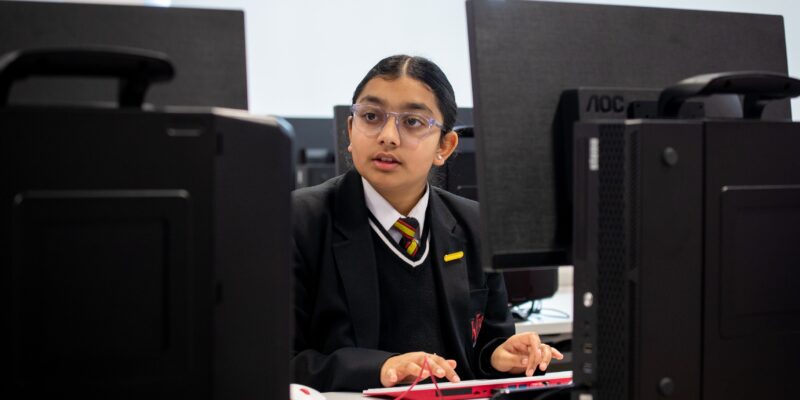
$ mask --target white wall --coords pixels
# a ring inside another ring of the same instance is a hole
[[[464,0],[233,0],[172,0],[172,6],[241,9],[246,12],[246,27],[250,110],[255,113],[288,116],[331,117],[333,104],[349,104],[352,91],[368,69],[385,56],[400,53],[425,56],[438,63],[452,82],[459,106],[472,107],[472,101],[465,7]],[[582,2],[773,14],[784,15],[789,72],[793,76],[800,76],[800,6],[797,0],[586,0]],[[800,120],[800,100],[793,100],[794,120]]]

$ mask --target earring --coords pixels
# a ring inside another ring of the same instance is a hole
[[[442,160],[443,158],[441,154],[438,154],[437,157],[438,160]]]

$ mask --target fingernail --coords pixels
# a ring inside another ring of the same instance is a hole
[[[440,368],[436,370],[436,374],[438,375],[442,375],[446,372],[442,369]]]
[[[453,378],[452,382],[456,382],[456,383],[461,381],[460,378],[460,376],[459,378],[456,374]]]
[[[527,365],[529,361],[529,359],[528,358],[524,358],[521,363],[523,365]]]
[[[541,363],[540,366],[541,370],[544,371],[545,371],[547,367],[547,363]]]
[[[530,377],[531,376],[533,375],[533,371],[531,369],[527,369],[526,372],[526,376]]]

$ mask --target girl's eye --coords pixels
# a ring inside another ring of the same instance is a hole
[[[413,128],[418,128],[424,125],[424,121],[416,117],[407,117],[406,120],[406,125]]]
[[[369,111],[364,111],[361,116],[364,121],[370,123],[380,123],[384,118],[383,114],[377,111],[371,110]]]

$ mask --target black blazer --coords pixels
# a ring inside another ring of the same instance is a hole
[[[384,361],[394,354],[379,349],[379,304],[378,281],[372,237],[360,174],[353,170],[315,187],[299,189],[293,193],[294,282],[295,332],[292,367],[295,382],[306,384],[321,391],[356,390],[380,386],[380,369]],[[430,198],[431,250],[429,254],[435,274],[437,289],[446,306],[443,315],[443,337],[456,354],[444,355],[457,361],[457,372],[462,380],[496,375],[489,362],[492,351],[506,338],[514,333],[514,326],[507,307],[507,295],[501,274],[484,272],[480,266],[478,222],[478,203],[431,186]],[[444,255],[464,251],[464,258],[445,262]],[[473,344],[473,330],[478,336]]]

